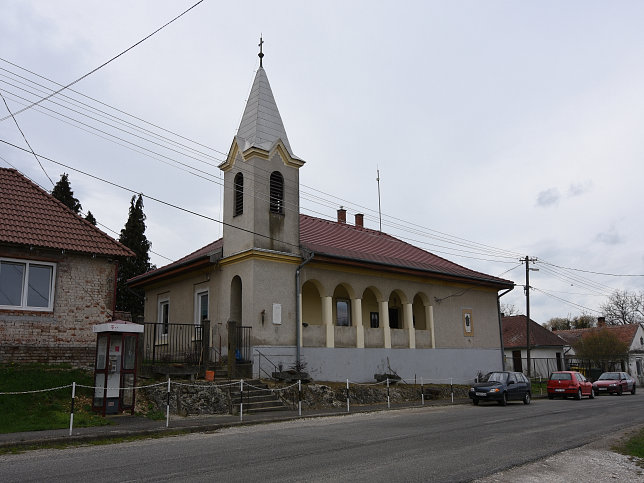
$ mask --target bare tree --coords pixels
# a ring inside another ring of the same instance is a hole
[[[513,304],[512,304],[501,302],[500,305],[500,311],[503,315],[504,316],[509,316],[520,315],[520,312],[518,308]]]
[[[644,322],[644,291],[636,292],[631,292],[627,290],[615,290],[608,298],[607,302],[601,305],[600,308],[606,319],[607,325],[620,325]]]
[[[595,317],[589,314],[582,314],[572,317],[569,314],[568,317],[554,317],[544,324],[544,327],[552,331],[555,330],[562,330],[581,329],[595,327],[596,325],[596,321]]]

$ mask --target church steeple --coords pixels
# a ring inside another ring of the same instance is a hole
[[[244,112],[237,132],[238,142],[242,151],[246,151],[249,148],[254,147],[270,151],[277,141],[281,140],[290,155],[296,158],[292,150],[265,71],[261,65],[256,74]]]

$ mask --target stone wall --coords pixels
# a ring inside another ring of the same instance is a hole
[[[96,338],[91,326],[112,320],[116,263],[106,258],[36,249],[30,250],[22,250],[2,246],[0,250],[0,256],[17,259],[52,262],[56,264],[56,273],[53,311],[15,310],[4,310],[0,307],[0,363],[13,362],[70,363],[77,366],[91,365],[94,357]]]

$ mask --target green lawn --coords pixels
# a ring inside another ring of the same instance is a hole
[[[71,386],[56,390],[23,394],[0,394],[0,433],[6,433],[37,430],[56,429],[69,427],[71,399]],[[63,365],[36,365],[0,364],[0,393],[34,391],[70,385],[74,382],[88,386],[93,386],[93,374]],[[74,415],[74,427],[99,426],[109,424],[107,420],[91,412],[91,389],[77,388]]]
[[[625,442],[621,444],[617,447],[615,449],[621,453],[627,455],[644,458],[644,428],[642,428],[632,436]]]

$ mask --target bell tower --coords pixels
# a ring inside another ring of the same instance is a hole
[[[223,232],[224,258],[254,249],[267,250],[299,256],[299,169],[305,162],[293,153],[263,65],[262,41],[260,37],[260,62],[237,133],[233,140],[227,158],[219,167],[224,173],[224,223]]]

